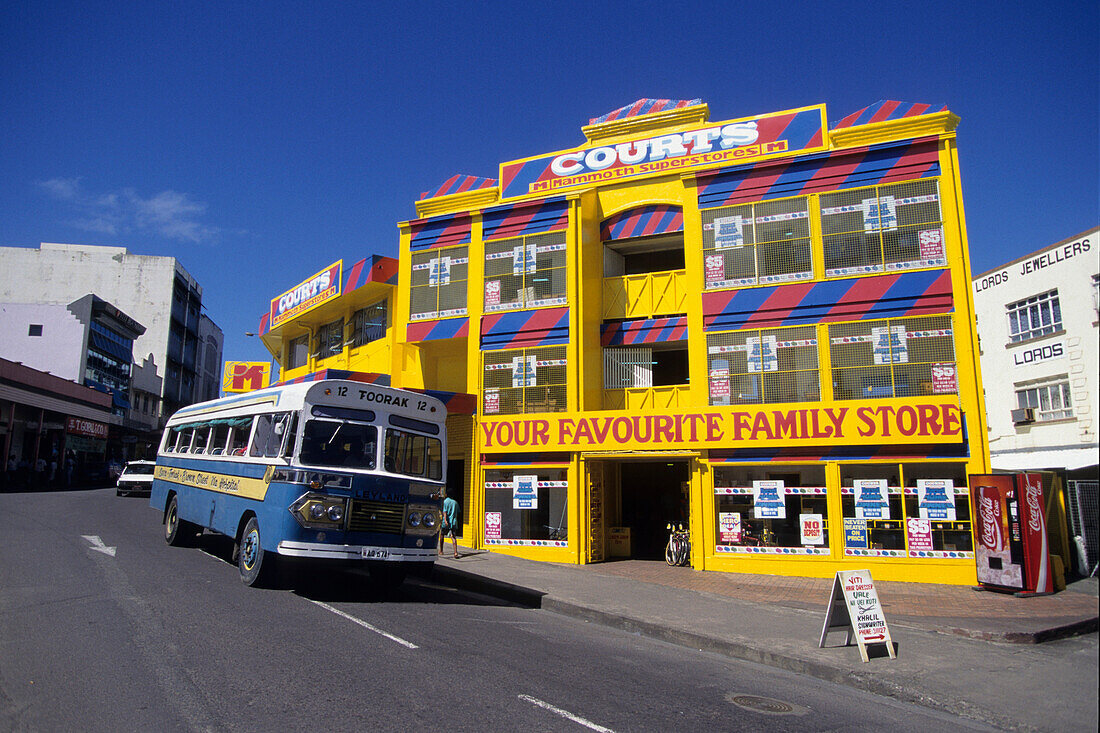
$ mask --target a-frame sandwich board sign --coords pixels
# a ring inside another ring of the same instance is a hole
[[[867,644],[885,643],[890,658],[896,658],[894,647],[869,570],[837,571],[834,581],[822,633],[819,642],[819,648],[824,647],[828,631],[844,627],[847,632],[845,646],[850,645],[854,635],[863,661],[868,663]]]

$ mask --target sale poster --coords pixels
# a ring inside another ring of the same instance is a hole
[[[736,248],[744,245],[743,216],[737,215],[728,217],[717,217],[712,224],[715,232],[715,249]]]
[[[485,512],[485,535],[486,539],[501,539],[502,516],[502,512]]]
[[[942,260],[945,256],[943,239],[943,235],[941,229],[921,230],[918,235],[919,239],[920,257],[923,260]]]
[[[784,480],[753,480],[754,514],[755,518],[760,519],[775,518],[786,519],[784,488]]]
[[[853,479],[856,517],[862,519],[890,519],[890,508],[888,498],[888,490],[887,479]]]
[[[500,410],[500,396],[498,390],[490,388],[485,390],[483,397],[483,408],[485,414],[498,414]]]
[[[799,518],[801,530],[801,543],[804,545],[820,545],[824,544],[824,526],[823,515],[819,514],[801,514]]]
[[[931,524],[928,519],[910,518],[906,521],[908,546],[910,553],[917,551],[928,551],[933,550],[933,544],[931,528]]]
[[[707,283],[721,282],[725,277],[725,262],[724,255],[720,254],[706,255],[704,259],[705,269],[705,278]]]
[[[740,512],[719,512],[719,527],[720,543],[725,544],[740,544],[742,532],[741,516]]]
[[[955,363],[935,363],[931,365],[933,393],[938,394],[953,394],[957,393],[957,369]]]
[[[956,521],[956,511],[954,499],[954,485],[952,479],[917,479],[917,485],[919,518],[924,519],[951,521]]]
[[[499,305],[501,297],[501,282],[498,280],[492,280],[485,283],[485,305],[490,306]]]
[[[538,475],[517,475],[513,477],[513,509],[521,510],[534,509],[538,509],[538,496],[537,491],[538,479]]]

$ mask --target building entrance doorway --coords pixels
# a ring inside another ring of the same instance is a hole
[[[689,460],[623,462],[619,463],[620,525],[630,529],[631,545],[630,557],[634,559],[663,560],[668,534],[666,527],[670,522],[687,525],[689,514]]]

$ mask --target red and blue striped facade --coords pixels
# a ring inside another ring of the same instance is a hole
[[[703,294],[704,330],[709,331],[730,331],[748,329],[947,313],[954,311],[950,272],[946,270],[928,270],[849,279],[712,292]]]
[[[513,237],[562,230],[568,226],[568,204],[565,198],[560,197],[529,203],[494,207],[483,211],[483,239],[487,240]]]
[[[601,346],[634,345],[687,340],[687,320],[685,315],[672,317],[608,322],[601,325]]]
[[[702,104],[702,100],[698,98],[689,100],[649,99],[643,98],[600,116],[589,119],[589,124],[593,125],[615,120],[625,119],[648,114]]]
[[[469,317],[464,317],[413,322],[408,324],[406,331],[407,339],[409,343],[467,337],[469,329]]]
[[[833,126],[834,130],[918,116],[947,110],[946,104],[936,106],[928,104],[901,102],[892,100],[881,100],[871,105],[846,116]]]
[[[601,222],[601,240],[606,241],[663,234],[683,231],[684,225],[682,208],[674,205],[656,204],[631,209],[614,215]]]
[[[493,178],[485,178],[469,175],[457,174],[446,180],[437,190],[422,192],[420,200],[424,200],[443,196],[494,187],[498,181]]]
[[[760,163],[699,176],[698,201],[701,209],[829,191],[847,189],[940,175],[937,140],[934,136],[897,143],[868,146],[829,153],[810,154],[796,159]]]
[[[480,347],[482,351],[516,348],[523,348],[564,344],[569,342],[569,307],[560,307],[486,315],[482,318]]]
[[[413,251],[459,245],[471,242],[472,217],[468,214],[453,215],[421,219],[410,222],[410,247]]]

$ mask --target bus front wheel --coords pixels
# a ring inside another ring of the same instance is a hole
[[[258,522],[255,517],[250,517],[243,530],[239,544],[238,559],[238,568],[242,582],[251,587],[262,587],[269,585],[275,574],[276,556],[263,550],[261,543]]]
[[[169,502],[165,517],[165,541],[171,546],[179,547],[187,544],[189,540],[196,536],[199,530],[198,526],[179,518],[177,497],[173,495]]]

